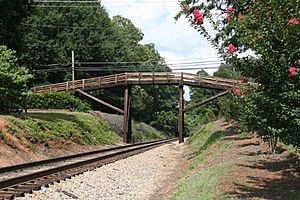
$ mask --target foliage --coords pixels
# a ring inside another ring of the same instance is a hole
[[[130,20],[119,15],[110,18],[106,9],[97,2],[91,6],[83,7],[84,3],[80,2],[74,2],[73,6],[63,6],[66,4],[52,2],[50,7],[38,6],[24,7],[25,2],[20,0],[6,1],[0,2],[6,10],[0,14],[0,24],[4,26],[8,25],[14,28],[2,28],[0,35],[2,40],[3,34],[18,34],[16,41],[12,36],[12,46],[18,46],[19,65],[28,67],[34,78],[28,83],[28,87],[50,83],[55,83],[71,79],[71,51],[75,51],[75,79],[107,75],[127,71],[170,71],[163,59],[155,48],[154,44],[141,44],[144,34]],[[170,133],[177,132],[176,126],[178,101],[176,87],[145,86],[133,88],[132,97],[133,117],[137,120],[157,124],[157,128]],[[81,110],[86,110],[86,104],[70,97],[56,94],[42,95],[36,95],[30,94],[28,102],[30,108],[63,108]],[[113,88],[91,93],[99,98],[120,108],[123,108],[123,88]],[[171,128],[167,124],[166,128],[158,121],[162,121],[161,112],[163,112],[162,116],[172,119],[175,126]],[[99,104],[91,101],[91,108],[99,108]],[[112,112],[110,109],[100,107],[102,111]],[[169,111],[170,117],[163,113]],[[99,61],[96,65],[89,62]],[[49,5],[49,1],[42,4]],[[31,12],[26,12],[29,7]]]
[[[205,37],[219,50],[220,55],[224,57],[228,63],[232,65],[245,75],[253,78],[260,86],[251,97],[243,99],[245,108],[241,111],[240,119],[248,128],[256,131],[263,136],[267,137],[276,142],[278,138],[289,144],[296,146],[300,145],[299,137],[300,123],[300,89],[300,85],[298,69],[300,64],[300,59],[299,55],[300,43],[298,39],[300,35],[300,13],[298,12],[300,8],[300,0],[286,0],[282,1],[272,0],[251,0],[241,1],[237,0],[223,1],[208,0],[204,3],[200,3],[195,7],[190,7],[182,13],[187,15],[193,27],[196,29]],[[206,23],[210,23],[212,28],[218,33],[214,35],[209,35],[204,26],[195,24],[194,17],[190,15],[194,9],[198,9],[203,12]],[[235,54],[236,49],[239,52],[250,50],[252,56],[242,57]],[[193,5],[191,1],[186,1],[185,4]],[[248,123],[246,119],[250,119]]]
[[[2,131],[4,130],[0,129],[0,140],[6,140],[7,137],[5,132]]]
[[[22,19],[28,15],[28,7],[29,1],[27,0],[2,0],[0,3],[1,12],[0,13],[0,43],[1,45],[5,45],[10,49],[18,50],[20,47],[20,38],[19,23],[20,25]]]
[[[105,75],[127,71],[171,71],[166,65],[164,60],[160,55],[153,44],[140,44],[144,35],[130,20],[121,16],[115,16],[110,19],[106,9],[102,6],[81,8],[73,7],[53,7],[49,8],[41,7],[36,7],[32,10],[31,15],[24,20],[22,24],[23,44],[21,59],[22,63],[30,67],[34,74],[34,79],[33,84],[41,84],[58,82],[71,79],[70,69],[71,50],[75,51],[76,66],[76,79],[90,77]],[[157,124],[156,128],[171,133],[176,131],[176,126],[172,127],[165,127],[158,122],[161,118],[160,112],[175,111],[168,113],[174,115],[169,118],[175,119],[178,102],[177,97],[177,89],[172,87],[142,86],[132,88],[132,102],[133,118],[138,121],[142,121],[149,123]],[[124,106],[123,99],[123,88],[120,87],[91,92],[93,95],[107,102],[120,108]],[[88,63],[86,64],[79,63],[82,61],[88,62],[100,61],[104,62],[96,65]],[[99,109],[99,103],[91,102],[92,108]],[[101,110],[105,112],[114,112],[111,110],[100,106]],[[88,67],[91,71],[87,72],[80,69]],[[49,65],[47,64],[58,63],[58,65]]]
[[[146,125],[148,124],[135,122],[133,124],[133,132],[132,139],[134,143],[137,142],[142,142],[157,139],[165,139],[166,137],[167,136],[163,133],[150,126]]]
[[[242,75],[241,72],[232,65],[228,64],[221,64],[219,68],[218,67],[218,71],[214,72],[213,76],[218,77],[231,79],[238,80],[240,79]]]
[[[24,90],[26,81],[31,78],[31,76],[25,67],[19,67],[17,63],[16,64],[17,60],[14,54],[15,52],[7,49],[5,46],[0,46],[0,112],[7,112],[18,111],[22,106],[22,93]]]
[[[237,98],[230,94],[223,97],[219,98],[196,109],[191,112],[187,113],[186,117],[188,122],[188,126],[191,130],[193,129],[197,129],[201,126],[210,122],[221,115],[227,119],[231,119],[235,117],[238,112],[239,115],[239,109],[241,105],[237,103]],[[208,89],[191,87],[190,90],[191,101],[188,103],[192,105],[204,100],[210,97],[219,93],[219,91]],[[242,74],[231,65],[225,64],[221,64],[220,68],[213,75],[217,77],[227,78],[232,79],[239,79]],[[209,74],[203,69],[197,73],[206,76]]]
[[[7,129],[10,133],[18,137],[23,137],[27,139],[33,143],[43,143],[47,146],[49,141],[53,141],[61,139],[82,143],[93,145],[106,144],[110,144],[116,141],[117,138],[115,133],[112,132],[107,124],[103,121],[98,118],[86,113],[66,112],[43,112],[41,113],[31,113],[18,115],[8,116],[9,122]]]
[[[174,135],[173,136],[177,134],[178,137],[177,124],[177,116],[174,112],[170,111],[161,111],[157,117],[156,120],[151,122],[150,125],[158,129],[158,130],[162,130],[164,132],[168,135],[170,136]],[[175,132],[174,130],[175,128]]]
[[[68,93],[62,92],[51,92],[49,93],[29,93],[28,92],[26,102],[27,100],[27,108],[32,109],[67,109],[73,111],[86,112],[92,109],[91,108],[90,106],[87,102],[83,101]]]

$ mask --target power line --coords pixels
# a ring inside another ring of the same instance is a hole
[[[222,60],[217,60],[201,61],[187,62],[169,63],[164,63],[161,61],[156,61],[149,60],[145,61],[124,61],[116,62],[110,61],[86,62],[82,62],[78,61],[74,63],[76,64],[83,65],[109,65],[128,64],[154,64],[158,63],[162,65],[165,65],[171,67],[175,67],[192,66],[205,65],[220,64],[224,61]],[[39,65],[42,66],[68,66],[72,63],[68,62],[70,63],[61,63],[49,64]],[[118,68],[125,67],[129,67],[127,66],[117,66]],[[114,66],[108,66],[111,67],[116,67]]]
[[[98,30],[96,29],[101,29],[101,27],[89,26],[68,26],[56,25],[40,24],[41,25],[37,24],[21,24],[21,26],[34,27],[38,27],[53,28],[70,28],[74,29],[78,28],[83,29],[93,29]]]
[[[77,0],[75,1],[65,0],[66,1],[60,0],[50,0],[44,1],[40,0],[36,0],[32,2],[35,3],[39,3],[43,4],[52,3],[101,3],[101,0],[90,1],[86,0],[88,1]],[[147,4],[151,3],[157,4],[174,3],[178,4],[178,2],[172,0],[168,1],[164,1],[160,0],[156,1],[150,1],[142,2],[144,1],[139,2],[139,1],[132,2],[128,2],[128,0],[121,1],[119,0],[113,0],[115,1],[110,1],[109,4],[118,4],[122,3],[139,4]]]
[[[77,62],[77,64],[92,64],[90,65],[97,64],[138,64],[149,63],[153,63],[162,62],[160,61],[153,61],[149,60],[147,61],[132,61],[116,62],[106,61],[108,62],[102,61],[98,61],[82,62]],[[177,65],[194,64],[200,64],[204,63],[206,64],[218,62],[222,62],[222,60],[220,59],[218,60],[202,61],[187,62],[171,63],[164,63],[162,64],[171,65]]]
[[[163,70],[163,69],[167,70],[168,68],[157,69],[155,68],[145,68],[143,67],[139,69],[139,68],[128,67],[124,68],[124,67],[119,68],[95,67],[79,67],[75,68],[75,71],[98,72],[104,71],[119,72],[131,72],[144,71],[148,71]],[[185,70],[189,71],[191,70],[210,69],[217,69],[220,67],[218,66],[212,66],[208,67],[201,67],[187,68],[169,69],[173,71],[177,71],[181,70],[181,71]],[[70,66],[69,68],[60,68],[50,69],[34,70],[31,71],[35,72],[59,72],[64,71],[66,72],[71,70]]]
[[[66,1],[54,0],[50,1],[48,0],[46,1],[36,0],[32,2],[35,3],[100,3],[100,1]]]
[[[31,5],[29,6],[36,7],[46,7],[61,8],[73,8],[71,7],[80,8],[97,8],[101,6],[97,5],[99,6],[83,6],[85,5],[79,6],[72,6],[64,5],[66,6],[54,5]]]

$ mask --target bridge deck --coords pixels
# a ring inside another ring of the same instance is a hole
[[[124,73],[106,76],[91,78],[77,80],[53,84],[35,87],[30,90],[36,93],[40,93],[54,91],[76,91],[77,89],[84,90],[94,90],[104,88],[108,88],[120,86],[125,85],[176,85],[180,84],[199,87],[206,88],[222,90],[227,90],[232,88],[239,83],[235,80],[213,77],[207,76],[203,76],[187,73],[161,72],[137,72],[135,73]]]

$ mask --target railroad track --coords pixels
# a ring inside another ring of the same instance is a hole
[[[176,139],[165,139],[156,141],[146,142],[116,147],[78,154],[74,155],[55,158],[51,159],[16,165],[0,168],[0,199],[13,199],[16,197],[24,196],[25,193],[30,193],[34,190],[39,190],[43,186],[47,186],[54,183],[88,171],[104,165],[148,150],[163,144],[178,140]]]

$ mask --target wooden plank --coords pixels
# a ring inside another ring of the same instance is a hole
[[[124,111],[108,103],[93,96],[79,89],[75,90],[80,93],[89,98],[91,98],[91,99],[100,103],[118,112],[124,114]]]

